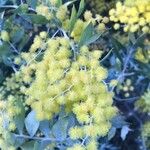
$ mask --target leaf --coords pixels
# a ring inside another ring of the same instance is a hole
[[[26,141],[22,138],[15,137],[17,136],[13,133],[8,131],[5,131],[5,135],[6,133],[5,138],[5,139],[9,144],[15,146],[13,147],[18,147],[22,145],[22,144]]]
[[[79,48],[80,47],[88,43],[89,39],[93,36],[94,28],[92,24],[93,23],[89,23],[82,33],[81,36],[79,44]]]
[[[62,0],[57,0],[57,2],[56,6],[59,7],[62,5]]]
[[[21,146],[22,150],[33,150],[33,149],[35,142],[36,141],[30,141],[25,143]]]
[[[94,28],[91,22],[85,29],[82,34],[80,39],[79,46],[80,47],[84,45],[88,45],[95,42],[97,39],[98,41],[98,38],[102,35],[100,34],[94,34]]]
[[[121,136],[122,140],[125,140],[127,135],[129,132],[130,131],[132,130],[126,125],[122,127],[121,132]]]
[[[25,33],[23,28],[18,28],[14,30],[13,30],[11,34],[11,37],[13,44],[20,42],[24,35],[24,33]]]
[[[70,114],[67,118],[68,118],[68,129],[69,129],[74,126],[75,126],[76,123],[75,116],[74,114]]]
[[[78,0],[71,0],[73,1],[69,1],[64,4],[64,5],[68,7],[68,6],[72,4],[76,1]]]
[[[126,122],[124,117],[120,115],[116,115],[118,116],[113,117],[111,121],[112,122],[112,126],[116,128],[121,128],[125,125],[127,125],[127,122]]]
[[[84,10],[85,5],[85,1],[83,0],[81,0],[80,3],[78,12],[77,16],[79,17],[82,13]]]
[[[49,22],[44,16],[35,14],[21,14],[19,15],[27,21],[33,24],[41,24],[41,25],[45,24]]]
[[[36,141],[34,145],[34,146],[33,150],[41,150],[40,145],[41,147],[41,143]]]
[[[23,144],[25,143],[25,139],[23,138],[17,137],[16,138],[14,134],[13,139],[14,137],[14,141],[13,145],[18,148]]]
[[[88,45],[95,42],[97,40],[98,40],[101,35],[102,34],[95,34],[85,42],[85,45]]]
[[[10,46],[6,43],[2,43],[4,44],[0,45],[0,56],[6,55],[10,53]]]
[[[37,131],[39,127],[39,123],[40,125],[39,121],[36,120],[36,115],[34,111],[31,111],[28,115],[25,120],[25,125],[28,132],[31,137],[33,137]]]
[[[26,45],[28,41],[29,43],[29,36],[26,34],[25,33],[22,39],[18,44],[18,50],[21,51]]]
[[[50,130],[50,125],[49,121],[45,120],[46,121],[41,121],[40,124],[39,128],[42,133],[46,136],[48,137],[49,136],[51,131]]]
[[[73,4],[72,11],[70,21],[69,27],[70,26],[69,28],[70,30],[70,33],[73,29],[77,19],[77,12],[75,6]]]
[[[56,122],[52,128],[52,132],[56,139],[62,141],[66,139],[67,135],[68,120],[67,118],[62,118],[60,119]]]
[[[21,102],[20,101],[19,99],[17,102],[18,106],[19,105],[21,109],[21,113],[18,115],[14,117],[14,120],[17,128],[19,132],[19,134],[22,134],[23,132],[24,125],[25,115],[25,111],[23,106]]]
[[[22,4],[20,5],[19,6],[19,7],[13,11],[13,12],[17,14],[20,13],[27,13],[28,11],[28,5],[26,4]]]
[[[138,47],[143,46],[144,41],[146,37],[146,35],[144,34],[142,35],[136,39],[136,41],[133,46],[134,50],[135,49]]]
[[[136,70],[136,73],[143,76],[143,75],[149,78],[150,78],[150,72],[149,74],[150,67],[149,63],[147,64],[141,62],[136,60],[134,60],[137,65],[138,63],[139,69],[140,70]]]
[[[108,140],[110,140],[115,136],[116,132],[116,128],[114,127],[112,127],[109,132],[108,135]]]
[[[129,32],[128,35],[130,42],[133,44],[136,42],[135,35],[134,33]]]
[[[45,150],[47,146],[51,144],[52,143],[54,143],[49,141],[50,140],[45,140],[43,139],[40,143],[39,148],[34,150]]]
[[[8,0],[0,0],[0,6],[4,5],[7,1]]]
[[[37,4],[38,1],[36,0],[27,0],[27,4],[34,9],[36,8]]]
[[[11,53],[10,49],[11,49],[9,45],[6,43],[4,41],[2,45],[0,45],[0,59],[2,62],[2,58],[9,56]]]
[[[112,37],[112,39],[111,37],[112,44],[114,48],[112,49],[117,58],[123,63],[123,60],[121,56],[121,52],[122,50],[126,50],[126,49],[119,41]]]

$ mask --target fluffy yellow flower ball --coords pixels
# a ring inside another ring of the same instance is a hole
[[[7,31],[3,30],[2,32],[1,30],[1,35],[0,36],[3,41],[8,42],[10,40],[9,33]]]
[[[143,32],[144,33],[150,33],[150,11],[149,13],[150,0],[137,0],[133,1],[131,0],[127,0],[123,3],[119,2],[116,3],[116,7],[114,10],[114,8],[109,11],[110,19],[113,22],[115,22],[114,28],[115,30],[119,29],[120,25],[118,24],[122,24],[125,26],[123,27],[125,32],[137,32],[139,30]]]
[[[49,7],[48,6],[44,6],[42,3],[40,6],[39,4],[36,8],[36,10],[37,14],[41,15],[45,17],[46,17],[47,20],[51,20],[53,17],[52,13],[49,11]]]

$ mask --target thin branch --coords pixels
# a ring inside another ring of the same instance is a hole
[[[114,99],[118,101],[133,101],[139,98],[141,97],[134,97],[122,99],[118,97],[115,96]]]
[[[15,5],[3,5],[5,6],[0,6],[0,8],[9,8],[16,9],[20,7],[16,5]],[[30,7],[27,9],[30,11],[36,12],[37,11]]]
[[[53,100],[62,95],[69,91],[73,86],[72,84],[70,87],[61,93],[57,95],[54,97],[53,97],[52,101]]]
[[[75,49],[74,44],[70,42],[70,45],[72,50],[74,54],[74,60],[76,60],[76,55],[77,53]],[[60,29],[62,32],[65,38],[70,40],[70,39],[67,34],[63,29]]]
[[[57,142],[62,142],[62,140],[57,139],[53,138],[41,137],[32,137],[27,135],[23,135],[22,133],[22,135],[16,134],[13,135],[18,138],[22,138],[32,140],[39,140],[44,141]],[[63,141],[65,141],[64,139]]]
[[[28,67],[31,63],[33,61],[40,55],[43,50],[44,49],[40,49],[40,51],[27,63],[27,65]]]
[[[18,55],[19,53],[16,47],[10,42],[8,42],[14,51],[14,53],[15,51]]]

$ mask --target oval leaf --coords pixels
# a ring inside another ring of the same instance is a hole
[[[122,140],[125,140],[127,135],[130,130],[131,132],[131,129],[127,126],[123,126],[121,130],[121,136]]]
[[[68,119],[66,118],[62,118],[58,120],[54,125],[52,129],[52,132],[56,139],[61,141],[65,140],[65,139],[67,136],[67,131],[68,123]]]
[[[33,137],[37,131],[39,127],[39,121],[37,121],[35,115],[36,115],[34,111],[31,111],[28,115],[25,120],[25,125],[28,132],[31,137]]]

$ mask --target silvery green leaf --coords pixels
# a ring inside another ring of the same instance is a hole
[[[48,137],[49,136],[51,131],[50,130],[50,125],[49,121],[45,120],[43,121],[41,121],[40,124],[39,129],[44,135]]]
[[[52,133],[55,137],[56,139],[62,141],[66,139],[67,135],[68,120],[67,118],[62,118],[60,119],[56,122],[52,128]]]
[[[109,132],[108,135],[108,140],[110,140],[115,136],[116,132],[116,128],[114,127],[112,127]]]
[[[39,127],[39,123],[40,124],[38,120],[36,119],[36,115],[34,111],[31,111],[25,119],[25,126],[30,136],[33,137],[37,131]]]
[[[122,127],[121,132],[121,136],[122,140],[125,140],[127,135],[129,132],[130,131],[132,130],[126,125]]]

